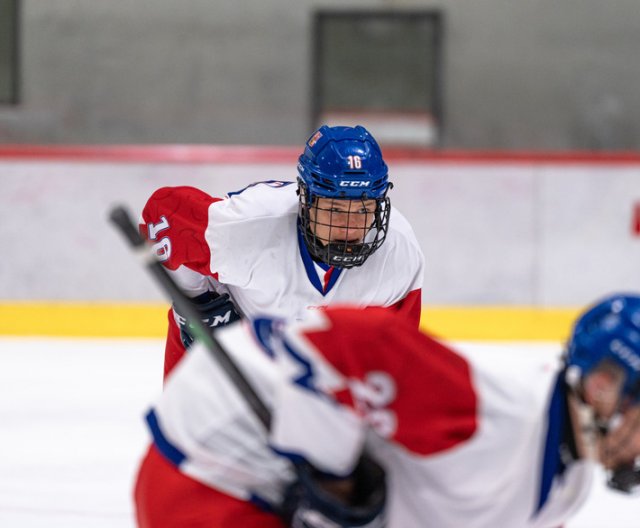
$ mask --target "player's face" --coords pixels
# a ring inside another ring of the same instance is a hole
[[[589,427],[584,427],[585,421],[576,436],[579,448],[583,447],[583,455],[598,459],[605,467],[612,469],[631,462],[640,455],[640,404],[627,401],[620,397],[625,381],[625,375],[622,369],[611,364],[603,364],[587,375],[583,381],[581,398],[592,411],[598,427],[589,431]]]
[[[625,375],[623,370],[612,363],[604,362],[585,377],[583,384],[583,397],[585,401],[594,411],[597,418],[601,420],[610,420],[618,410],[621,404],[620,400],[620,396],[625,380]]]
[[[313,232],[323,244],[339,242],[362,243],[375,218],[376,200],[345,200],[326,198],[318,198],[310,210],[310,225]]]

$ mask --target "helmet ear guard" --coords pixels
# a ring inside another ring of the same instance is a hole
[[[298,163],[299,205],[299,221],[305,243],[309,252],[314,259],[335,267],[348,268],[360,265],[380,247],[386,237],[389,223],[390,203],[387,193],[392,186],[388,179],[388,170],[377,142],[364,127],[329,127],[325,125],[316,131],[308,140]],[[319,211],[330,211],[319,206],[319,199],[362,201],[362,209],[366,210],[368,201],[375,201],[375,211],[364,213],[349,212],[350,218],[340,224],[330,221],[320,224],[331,230],[339,230],[349,226],[362,225],[362,220],[358,221],[357,214],[369,214],[373,216],[361,230],[357,241],[341,239],[332,235],[321,239],[316,232]]]

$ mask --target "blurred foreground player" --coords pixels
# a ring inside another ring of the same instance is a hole
[[[169,187],[160,189],[151,196],[142,213],[140,228],[143,235],[153,243],[158,255],[175,280],[199,307],[204,321],[211,327],[221,326],[244,316],[252,318],[265,313],[291,320],[302,318],[307,311],[334,304],[377,305],[400,311],[417,326],[420,319],[424,259],[412,229],[403,216],[390,205],[388,171],[377,142],[364,127],[333,127],[323,126],[310,137],[298,161],[298,183],[275,181],[259,182],[220,200],[192,187]],[[169,327],[165,355],[165,378],[192,341],[184,318],[174,309],[169,315]]]
[[[305,321],[287,325],[273,320],[243,321],[215,333],[268,405],[274,418],[268,435],[206,350],[197,345],[169,379],[164,393],[148,418],[154,441],[140,469],[135,492],[138,524],[143,528],[202,527],[215,528],[387,526],[391,528],[555,528],[568,520],[586,499],[596,462],[610,469],[632,466],[640,453],[640,295],[614,295],[596,304],[577,319],[564,356],[532,357],[523,362],[512,353],[455,352],[392,313],[379,308],[364,310],[333,308],[309,314]],[[297,484],[291,461],[306,460],[315,470]],[[383,466],[387,482],[362,464],[363,453]],[[380,501],[386,487],[386,508]]]

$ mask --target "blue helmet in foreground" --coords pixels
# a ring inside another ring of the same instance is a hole
[[[567,367],[577,367],[583,377],[604,361],[608,360],[621,367],[626,375],[621,395],[640,402],[640,295],[618,294],[606,298],[591,307],[576,321],[567,352]]]
[[[349,268],[362,265],[382,244],[388,231],[390,212],[390,203],[386,193],[391,187],[388,177],[388,168],[383,159],[379,145],[370,133],[362,126],[351,127],[341,126],[331,127],[324,125],[310,136],[298,161],[299,209],[299,219],[302,236],[309,253],[315,260],[334,267]]]

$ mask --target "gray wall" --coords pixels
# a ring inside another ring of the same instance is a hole
[[[294,0],[244,0],[235,2],[215,0],[114,0],[99,2],[88,0],[22,0],[22,104],[16,108],[0,107],[0,142],[61,143],[140,143],[299,144],[309,133],[311,13],[317,7],[442,8],[446,16],[444,81],[445,127],[443,146],[451,148],[510,149],[637,149],[640,145],[640,68],[636,67],[640,44],[640,10],[637,0],[431,0]]]

